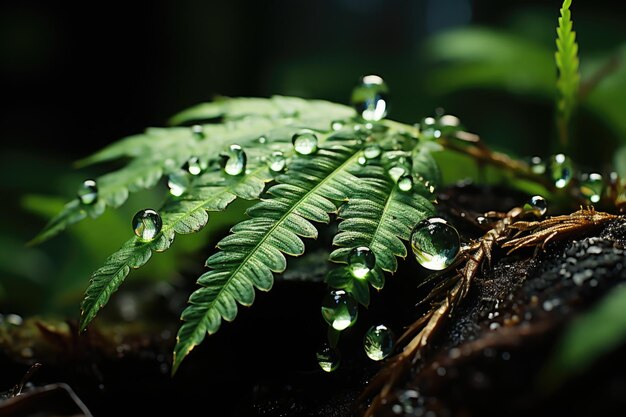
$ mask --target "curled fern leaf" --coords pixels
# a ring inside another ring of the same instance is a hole
[[[357,163],[358,147],[335,147],[330,149],[321,149],[312,159],[298,158],[292,164],[288,173],[277,178],[278,183],[268,190],[269,198],[263,200],[248,210],[251,219],[236,225],[231,234],[217,244],[221,251],[208,258],[207,265],[213,268],[199,278],[198,284],[202,286],[191,295],[188,306],[181,317],[184,322],[179,330],[174,354],[173,373],[177,369],[185,356],[209,334],[215,333],[219,329],[222,319],[232,321],[237,313],[237,303],[248,306],[254,302],[254,287],[263,291],[269,291],[273,284],[273,273],[281,272],[287,267],[284,254],[298,256],[304,253],[304,244],[300,237],[317,238],[317,230],[310,222],[329,223],[329,214],[336,211],[335,201],[345,201],[359,180],[349,170]]]
[[[561,17],[558,19],[559,25],[557,29],[557,34],[555,59],[559,74],[557,82],[557,87],[559,96],[557,104],[558,116],[558,125],[560,133],[560,137],[563,144],[567,143],[567,125],[576,104],[576,99],[580,82],[578,50],[578,46],[576,42],[576,33],[572,30],[573,26],[570,13],[571,0],[564,0],[562,7],[560,10]]]

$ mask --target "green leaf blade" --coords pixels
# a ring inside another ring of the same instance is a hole
[[[562,144],[566,144],[568,139],[568,130],[567,126],[576,105],[577,98],[580,82],[579,62],[578,53],[578,46],[576,42],[576,34],[573,30],[573,25],[570,8],[571,4],[571,0],[564,0],[558,21],[556,45],[555,59],[558,72],[557,86],[558,94],[557,108],[558,116],[558,125],[560,137]]]
[[[245,177],[227,178],[219,171],[213,171],[202,175],[194,181],[187,193],[179,198],[173,198],[159,211],[163,221],[161,233],[155,241],[143,242],[135,238],[131,239],[105,261],[104,265],[93,274],[81,306],[80,330],[84,330],[100,310],[108,301],[112,293],[116,291],[132,269],[141,267],[150,259],[152,252],[162,252],[168,249],[173,241],[175,234],[186,234],[198,232],[207,224],[210,211],[222,211],[239,196],[234,193],[241,183],[246,183],[260,194],[264,187],[265,182],[271,178],[263,164],[253,168]]]
[[[350,186],[359,180],[350,173],[351,167],[356,164],[358,148],[337,147],[332,149],[320,149],[314,159],[296,158],[290,167],[291,175],[282,175],[277,178],[278,184],[268,190],[269,198],[258,203],[247,211],[252,218],[233,228],[233,233],[220,241],[217,246],[225,253],[218,253],[209,258],[207,264],[214,269],[203,275],[197,282],[201,287],[192,294],[188,305],[181,317],[184,322],[179,332],[174,353],[173,373],[177,370],[185,356],[208,335],[218,331],[221,319],[232,320],[237,313],[232,308],[235,299],[233,295],[237,287],[251,283],[260,290],[268,291],[273,283],[273,272],[283,271],[286,265],[283,254],[297,256],[304,253],[304,245],[301,238],[314,236],[312,221],[324,223],[330,221],[329,213],[336,212],[336,206],[330,199],[347,200]],[[208,291],[203,288],[222,288],[218,291]]]

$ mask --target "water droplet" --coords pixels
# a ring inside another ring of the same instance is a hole
[[[308,155],[312,154],[316,152],[318,148],[318,139],[315,133],[311,131],[307,130],[302,131],[297,133],[293,136],[292,141],[295,150],[298,154],[303,155]]]
[[[602,175],[597,173],[592,173],[588,174],[582,174],[580,180],[580,193],[588,200],[592,203],[596,203],[600,201],[604,187],[604,183]]]
[[[191,130],[193,137],[199,140],[205,139],[206,135],[205,135],[203,126],[201,125],[192,125]]]
[[[266,161],[269,168],[272,172],[280,172],[284,170],[286,165],[286,159],[283,153],[279,151],[275,151],[268,157]]]
[[[85,205],[90,205],[96,202],[98,195],[98,189],[96,181],[92,180],[93,179],[88,179],[83,182],[79,188],[77,194],[80,202]]]
[[[381,77],[374,75],[363,76],[360,84],[353,90],[351,101],[360,116],[367,121],[378,121],[384,118],[387,114],[387,101],[388,87]]]
[[[245,152],[238,144],[234,144],[229,146],[228,150],[222,153],[221,154],[221,161],[220,161],[223,171],[227,174],[233,176],[239,175],[245,172],[247,161],[247,157]]]
[[[535,194],[523,207],[525,212],[534,214],[535,216],[540,217],[544,215],[547,211],[547,203],[545,199],[541,196]]]
[[[360,155],[357,160],[358,164],[363,166],[366,165],[368,160],[367,160],[365,156],[361,155]]]
[[[405,175],[399,178],[397,183],[400,190],[403,191],[407,192],[413,189],[413,180],[411,176],[409,175]]]
[[[425,117],[420,124],[420,138],[423,140],[432,140],[437,139],[441,137],[441,132],[440,127],[437,122],[435,118],[431,117]]]
[[[188,176],[186,172],[182,170],[178,170],[169,174],[167,184],[171,195],[178,197],[182,195],[187,189],[189,185],[189,180]]]
[[[391,167],[388,171],[389,176],[397,183],[399,179],[405,176],[408,176],[410,172],[405,166],[401,165],[396,165]]]
[[[197,157],[192,157],[184,164],[183,169],[189,172],[190,174],[195,176],[200,174],[202,171],[202,165],[199,158]]]
[[[369,358],[375,361],[379,361],[385,358],[393,351],[394,345],[394,337],[393,332],[384,325],[380,325],[372,326],[366,333],[364,337],[364,348],[365,352]]]
[[[561,153],[556,155],[552,156],[547,167],[550,176],[556,187],[560,189],[565,188],[570,182],[572,178],[573,174],[573,164],[570,158]]]
[[[382,151],[381,147],[379,145],[373,144],[374,145],[369,145],[364,147],[363,152],[364,157],[369,160],[377,158],[381,155]]]
[[[545,173],[546,169],[546,166],[542,159],[538,156],[535,156],[530,158],[529,163],[530,170],[535,174],[541,175]]]
[[[376,255],[367,247],[361,247],[353,248],[348,255],[347,261],[354,277],[361,279],[366,278],[370,271],[376,267]]]
[[[341,130],[344,126],[344,122],[341,120],[333,120],[331,123],[331,130],[336,131],[337,131]]]
[[[443,270],[452,264],[458,253],[460,248],[460,237],[456,229],[441,218],[433,217],[418,223],[413,230],[411,236],[411,247],[417,261],[424,267],[431,270]]]
[[[132,223],[133,230],[136,236],[141,240],[146,242],[151,241],[158,235],[161,230],[162,224],[162,220],[159,214],[155,210],[149,209],[140,210],[133,218]]]
[[[267,143],[267,137],[262,135],[263,136],[259,136],[256,140],[259,144],[263,144]]]
[[[316,353],[316,358],[318,363],[322,370],[329,373],[335,371],[339,367],[340,363],[340,355],[337,349],[333,348],[326,343],[324,343],[321,347]]]
[[[358,306],[355,300],[343,290],[332,290],[323,298],[321,310],[322,315],[328,324],[332,326],[335,329],[341,331],[353,325],[356,321],[358,313]]]
[[[445,114],[438,118],[438,124],[443,127],[453,128],[457,128],[460,127],[461,123],[459,118],[453,115]]]
[[[7,314],[4,318],[4,319],[7,323],[11,325],[18,326],[22,325],[24,320],[23,319],[20,315],[10,313],[12,314]]]

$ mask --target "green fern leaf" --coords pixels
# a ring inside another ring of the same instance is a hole
[[[180,197],[171,199],[160,211],[163,222],[162,231],[158,238],[150,242],[143,242],[136,238],[132,238],[106,260],[104,265],[94,272],[81,307],[80,330],[84,330],[117,289],[132,269],[141,267],[150,259],[152,252],[162,252],[169,248],[176,234],[187,234],[199,231],[207,224],[209,211],[222,211],[236,198],[253,199],[258,197],[263,190],[265,182],[271,178],[265,165],[261,164],[242,177],[227,177],[220,171],[213,171],[202,175],[195,180],[188,191]]]
[[[50,221],[30,243],[40,243],[54,236],[70,225],[90,216],[94,218],[102,214],[107,206],[118,207],[127,200],[129,193],[152,187],[160,180],[171,164],[180,166],[192,156],[204,156],[215,157],[227,146],[235,143],[248,148],[260,145],[255,141],[262,135],[272,139],[289,137],[302,127],[327,130],[332,120],[352,117],[355,113],[351,108],[325,101],[276,96],[270,99],[226,99],[193,108],[174,118],[177,123],[191,119],[222,118],[222,124],[202,124],[203,140],[199,140],[190,128],[179,127],[147,129],[144,134],[131,136],[114,144],[77,163],[82,166],[123,158],[131,158],[131,162],[120,169],[97,178],[99,193],[98,202],[91,206],[82,205],[77,201],[69,202],[62,212]]]
[[[339,212],[339,216],[342,220],[339,226],[338,232],[333,241],[333,245],[341,246],[331,254],[331,260],[338,262],[345,262],[348,253],[353,247],[364,246],[368,247],[375,253],[377,267],[389,272],[395,272],[397,268],[397,257],[405,258],[407,254],[406,246],[401,240],[408,240],[412,227],[420,221],[434,213],[434,207],[423,195],[419,194],[417,186],[409,192],[401,191],[398,187],[386,174],[385,170],[379,165],[371,164],[356,175],[361,175],[361,181],[365,184],[360,192],[346,203]]]
[[[271,198],[263,200],[248,210],[251,219],[238,224],[232,229],[232,233],[217,244],[221,251],[208,258],[207,265],[212,269],[200,277],[198,283],[202,286],[191,295],[188,306],[181,317],[184,322],[180,328],[174,353],[173,373],[187,354],[209,334],[215,333],[220,327],[222,320],[233,321],[237,313],[237,303],[248,307],[254,300],[254,287],[268,292],[273,284],[273,273],[281,272],[287,267],[284,254],[298,256],[304,253],[304,244],[300,237],[317,238],[317,230],[310,222],[329,223],[329,213],[336,212],[336,205],[332,201],[346,201],[351,190],[358,188],[358,179],[350,173],[357,161],[358,147],[337,146],[329,149],[322,149],[312,158],[298,158],[290,165],[288,174],[277,177],[277,183],[267,191]]]
[[[578,46],[576,42],[576,33],[572,30],[573,26],[570,13],[571,0],[564,0],[562,7],[560,11],[561,16],[558,20],[557,37],[556,43],[557,49],[555,56],[556,63],[559,73],[557,81],[557,87],[559,95],[557,106],[558,112],[558,122],[561,140],[564,145],[567,140],[567,125],[576,104],[576,99],[580,82],[578,50]]]

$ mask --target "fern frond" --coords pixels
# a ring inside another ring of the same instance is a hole
[[[288,173],[277,178],[278,183],[268,190],[269,197],[247,210],[251,219],[238,224],[232,230],[232,234],[218,242],[219,251],[207,260],[207,264],[211,269],[198,279],[198,284],[202,286],[192,294],[181,318],[184,322],[179,330],[174,354],[173,373],[182,361],[195,346],[202,342],[206,335],[215,333],[219,328],[223,319],[231,322],[237,314],[237,303],[248,306],[254,302],[254,287],[264,291],[270,290],[273,284],[273,273],[282,272],[286,267],[285,254],[295,256],[303,255],[304,245],[300,237],[317,238],[317,231],[311,222],[326,223],[330,221],[329,213],[337,212],[334,201],[346,201],[351,190],[358,189],[359,179],[350,173],[359,157],[358,147],[338,146],[319,150],[314,158],[298,158],[290,165]]]
[[[573,24],[570,10],[571,0],[564,0],[560,13],[561,17],[558,19],[559,25],[557,29],[557,37],[556,42],[557,50],[555,54],[556,65],[559,73],[557,81],[557,88],[559,96],[557,104],[558,116],[558,125],[560,133],[560,139],[564,145],[568,140],[567,125],[575,107],[580,81],[579,67],[578,48],[576,41],[576,33],[572,30]]]
[[[236,143],[249,149],[261,146],[255,139],[264,134],[268,139],[289,137],[302,127],[327,130],[332,120],[353,117],[355,111],[348,107],[324,101],[277,96],[270,99],[250,99],[246,98],[228,99],[195,107],[175,117],[175,121],[182,122],[192,119],[222,117],[222,124],[202,124],[203,139],[199,139],[189,127],[149,128],[144,134],[129,137],[111,145],[78,163],[82,166],[123,158],[131,158],[131,162],[120,169],[97,178],[98,188],[98,201],[92,206],[82,205],[76,200],[67,204],[61,213],[50,221],[30,243],[40,243],[54,236],[70,225],[90,216],[94,218],[102,214],[107,206],[118,207],[127,200],[129,193],[152,187],[159,181],[172,163],[179,166],[194,156],[214,158],[227,146]]]
[[[265,184],[271,177],[265,164],[260,164],[249,171],[246,175],[239,177],[226,176],[220,171],[213,171],[202,175],[193,181],[188,192],[179,197],[172,197],[160,211],[163,223],[161,233],[155,241],[145,242],[133,237],[106,260],[104,265],[92,274],[91,281],[81,305],[80,330],[84,330],[98,312],[108,301],[112,293],[116,291],[131,270],[143,266],[150,258],[153,252],[162,252],[169,248],[176,234],[187,234],[199,231],[206,225],[209,216],[207,212],[224,210],[235,198],[253,199],[258,197],[263,190]]]
[[[340,247],[331,253],[331,260],[338,262],[345,262],[348,253],[353,247],[364,246],[369,247],[376,256],[376,266],[388,272],[395,272],[397,268],[397,262],[396,257],[405,258],[408,250],[402,240],[408,240],[412,227],[420,221],[434,213],[434,207],[424,196],[419,194],[416,186],[409,192],[401,191],[398,187],[387,175],[382,166],[371,164],[356,175],[361,176],[361,181],[365,184],[360,192],[346,203],[339,212],[339,216],[342,220],[339,226],[338,233],[333,240],[333,244]]]

